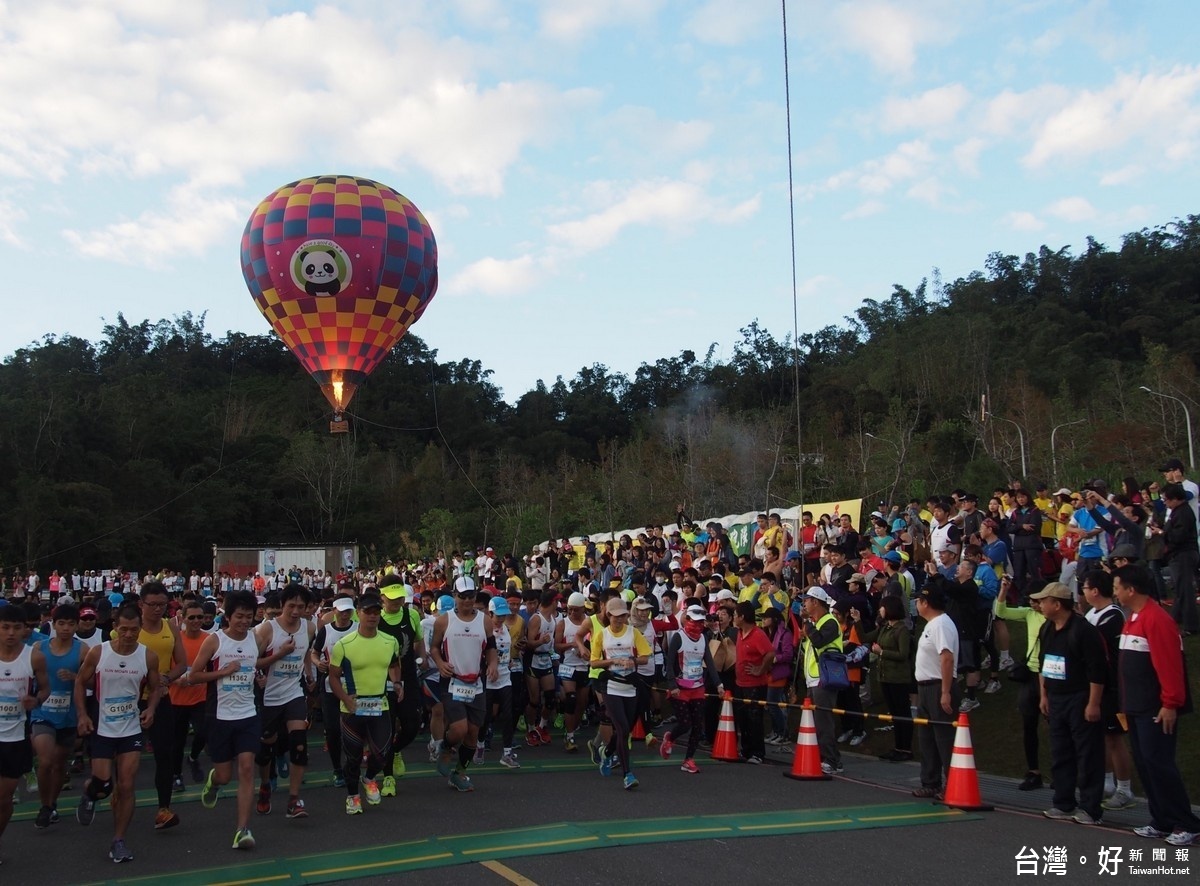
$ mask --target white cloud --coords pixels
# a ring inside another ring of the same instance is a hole
[[[851,48],[861,51],[880,72],[891,75],[909,75],[916,61],[917,53],[920,43],[939,42],[949,36],[945,21],[935,22],[927,19],[923,13],[907,5],[883,2],[849,2],[841,5],[833,12],[833,21],[842,33],[842,38]]]
[[[888,131],[907,129],[941,129],[955,120],[960,112],[969,102],[971,93],[961,84],[955,83],[932,89],[912,98],[891,98],[885,101],[882,111],[881,127]]]
[[[951,153],[956,165],[962,172],[972,175],[978,175],[978,162],[980,154],[987,145],[986,140],[976,137],[971,137],[955,146]]]
[[[1139,164],[1135,163],[1131,163],[1103,174],[1100,178],[1099,183],[1103,186],[1111,186],[1125,184],[1135,180],[1141,176],[1144,172],[1144,168]]]
[[[610,183],[594,183],[586,192],[593,201],[603,195],[611,205],[584,218],[552,225],[547,229],[553,239],[581,252],[587,252],[607,246],[628,226],[641,224],[684,227],[697,222],[736,223],[756,215],[762,199],[757,195],[731,207],[725,206],[711,196],[698,183],[676,180],[656,180],[636,183],[617,196],[618,189]]]
[[[873,216],[882,212],[887,208],[884,202],[877,200],[867,200],[850,210],[844,213],[840,217],[842,221],[849,221]]]
[[[1043,229],[1045,225],[1036,215],[1027,211],[1010,211],[1002,217],[1001,222],[1015,230],[1025,232],[1031,232]]]
[[[1096,210],[1086,198],[1076,196],[1063,198],[1053,202],[1045,208],[1045,213],[1051,216],[1072,222],[1086,221],[1095,218],[1098,214]]]
[[[1195,155],[1200,129],[1200,66],[1181,66],[1162,73],[1138,75],[1121,74],[1108,86],[1099,90],[1079,90],[1059,108],[1036,126],[1033,144],[1022,160],[1035,169],[1055,160],[1073,161],[1099,153],[1106,153],[1131,141],[1142,143],[1152,152],[1175,164]]]
[[[709,142],[714,130],[714,125],[711,121],[699,119],[687,120],[664,119],[652,108],[630,105],[619,108],[599,123],[601,131],[608,133],[615,150],[632,150],[641,158],[651,155],[657,157],[692,153],[702,148]]]
[[[930,176],[914,183],[906,192],[906,196],[916,199],[935,207],[943,205],[943,198],[954,195],[958,193],[951,187],[947,185],[935,176]]]
[[[742,0],[710,0],[694,13],[685,25],[685,30],[704,43],[727,46],[739,45],[760,32],[764,23],[773,12],[768,4],[758,3],[747,3]]]
[[[169,267],[174,259],[203,254],[212,245],[231,239],[242,225],[251,208],[248,204],[228,198],[208,196],[185,186],[173,190],[168,199],[169,211],[145,211],[134,220],[118,221],[90,231],[63,230],[63,235],[82,255],[119,263],[154,268]]]
[[[986,103],[980,125],[982,132],[1002,137],[1011,137],[1022,133],[1034,122],[1051,113],[1069,98],[1069,90],[1053,84],[1043,84],[1023,91],[1003,90]]]
[[[445,282],[442,288],[449,295],[467,295],[477,293],[496,296],[510,295],[528,290],[542,277],[543,269],[532,255],[527,254],[514,259],[505,260],[488,257],[475,261]]]
[[[541,29],[547,36],[570,41],[579,40],[597,31],[645,21],[654,17],[664,0],[606,0],[602,3],[591,0],[543,0],[541,15]]]
[[[21,249],[27,249],[28,245],[18,233],[16,223],[24,220],[27,216],[25,211],[11,201],[0,199],[0,242]]]

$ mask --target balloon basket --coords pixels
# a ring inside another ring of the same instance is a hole
[[[329,423],[329,431],[331,435],[345,434],[349,432],[349,422],[339,413],[335,413]]]

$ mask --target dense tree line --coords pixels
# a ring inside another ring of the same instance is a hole
[[[1179,403],[1142,392],[1143,385],[1193,404],[1200,402],[1200,215],[1131,234],[1114,250],[1090,239],[1081,255],[1046,247],[1022,257],[991,254],[983,270],[946,284],[935,274],[912,289],[897,285],[886,300],[868,300],[842,325],[792,335],[751,322],[726,362],[688,350],[641,365],[630,378],[597,364],[543,383],[506,404],[480,360],[444,362],[415,335],[406,337],[360,391],[353,405],[352,434],[332,437],[326,432],[327,408],[316,387],[274,336],[209,335],[201,315],[132,324],[120,315],[97,343],[52,335],[0,363],[0,532],[2,566],[124,565],[128,568],[204,565],[213,543],[359,540],[367,558],[474,542],[519,549],[552,535],[669,520],[678,501],[698,515],[860,496],[880,499],[962,486],[982,492],[1021,472],[1020,429],[1029,479],[1069,485],[1091,475],[1145,477],[1166,453],[1186,455],[1186,427]]]

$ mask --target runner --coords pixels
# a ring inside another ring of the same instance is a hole
[[[700,771],[694,760],[702,732],[705,692],[715,692],[719,687],[718,672],[705,637],[705,623],[707,615],[702,605],[692,605],[686,610],[681,629],[670,636],[664,659],[664,666],[668,692],[677,721],[676,727],[664,735],[660,747],[660,754],[665,759],[670,758],[675,743],[687,737],[686,753],[680,770],[694,775]]]
[[[308,760],[307,738],[308,710],[304,680],[305,664],[315,631],[313,624],[304,619],[309,593],[302,584],[289,584],[280,595],[281,610],[278,616],[262,623],[254,631],[261,654],[257,666],[266,672],[262,701],[262,744],[257,758],[261,780],[256,809],[258,814],[265,815],[271,812],[271,766],[277,745],[285,730],[291,766],[288,774],[290,783],[286,817],[292,819],[308,817],[305,805],[299,794]]]
[[[497,657],[497,679],[488,681],[486,692],[491,722],[498,725],[502,738],[502,754],[499,763],[507,768],[521,768],[514,751],[515,715],[513,708],[513,690],[510,666],[512,658],[513,638],[507,623],[511,612],[507,600],[501,596],[489,601],[489,608],[492,615],[493,632]]]
[[[74,636],[78,623],[78,610],[74,605],[60,604],[54,612],[51,638],[40,643],[36,648],[43,654],[49,685],[49,694],[41,705],[33,710],[30,717],[33,749],[37,758],[38,788],[41,804],[34,826],[43,829],[58,821],[57,801],[66,779],[67,759],[78,735],[73,686],[87,647]]]
[[[445,727],[444,710],[441,693],[441,676],[431,656],[427,655],[424,662],[425,667],[421,675],[423,700],[429,708],[429,722],[430,740],[428,745],[429,763],[437,763],[444,740]],[[446,593],[437,598],[436,610],[422,618],[421,628],[424,647],[427,651],[432,649],[434,627],[439,616],[454,609],[454,598]]]
[[[159,806],[154,823],[155,830],[167,830],[180,824],[179,816],[170,808],[173,788],[175,727],[174,718],[174,707],[168,695],[169,686],[186,670],[186,659],[178,630],[165,617],[169,593],[160,581],[148,581],[142,587],[139,597],[141,624],[138,642],[155,653],[160,673],[157,696],[146,693],[142,696],[144,705],[154,710],[152,725],[146,730],[146,741],[152,746],[155,768],[154,782]]]
[[[201,802],[208,809],[215,807],[221,787],[233,780],[233,763],[237,762],[237,824],[232,848],[246,850],[253,849],[256,844],[249,825],[253,797],[255,757],[260,748],[262,732],[254,695],[254,681],[259,652],[258,645],[250,631],[258,604],[250,592],[235,591],[225,596],[224,628],[205,636],[190,670],[184,677],[185,686],[196,684],[207,686],[208,734],[209,755],[213,763],[201,793]]]
[[[24,615],[20,606],[8,605],[0,607],[0,676],[0,838],[13,814],[15,792],[19,782],[32,768],[32,747],[26,732],[28,712],[46,702],[52,688],[47,671],[46,660],[41,649],[23,645]],[[30,694],[36,684],[36,694]]]
[[[420,612],[410,606],[414,590],[404,583],[400,576],[393,574],[385,577],[380,584],[380,592],[384,602],[379,630],[396,639],[399,647],[403,692],[397,692],[395,687],[389,687],[389,698],[393,727],[392,753],[384,760],[381,796],[394,797],[396,793],[395,775],[405,775],[406,767],[400,752],[412,742],[420,728],[420,707],[422,695],[416,660],[425,658],[425,649],[421,634]]]
[[[206,687],[199,685],[187,685],[178,680],[168,688],[175,721],[175,734],[173,744],[173,789],[178,792],[184,789],[182,770],[189,728],[193,733],[192,747],[188,759],[190,777],[195,784],[203,783],[205,776],[199,762],[199,755],[205,746],[207,718]],[[203,606],[197,598],[185,603],[180,612],[182,627],[180,638],[184,651],[185,658],[190,668],[194,663],[202,644],[209,635],[202,630]]]
[[[562,656],[558,674],[562,681],[563,697],[562,709],[566,731],[565,748],[568,753],[577,752],[576,734],[582,715],[588,704],[588,661],[580,652],[581,645],[591,634],[591,623],[586,614],[586,596],[576,591],[570,595],[567,602],[567,617],[558,621],[555,627],[555,650]]]
[[[612,726],[611,743],[624,774],[624,786],[627,791],[640,784],[630,768],[628,738],[637,709],[636,668],[650,659],[651,650],[643,635],[628,625],[629,610],[624,601],[618,597],[609,600],[606,606],[611,625],[592,637],[590,662],[593,666],[608,671],[608,680],[605,692],[606,715]],[[613,759],[604,755],[599,767],[602,775],[611,775]]]
[[[532,649],[529,671],[526,678],[529,696],[528,704],[526,708],[527,744],[532,747],[551,744],[549,726],[555,717],[556,703],[554,660],[554,638],[559,617],[556,611],[557,590],[546,590],[540,595],[538,611],[531,616],[527,625],[528,646]]]
[[[485,702],[480,671],[486,657],[488,682],[494,682],[499,679],[496,643],[489,614],[475,612],[474,603],[476,588],[471,578],[463,577],[455,582],[455,610],[438,616],[435,624],[430,653],[442,677],[441,691],[446,721],[445,743],[438,758],[437,767],[439,774],[448,778],[448,784],[461,792],[473,791],[473,785],[466,771],[473,758],[480,728],[485,718]],[[451,767],[454,752],[457,747],[459,762],[452,774]]]
[[[400,670],[399,647],[395,638],[379,631],[383,602],[377,594],[365,593],[357,600],[358,628],[341,639],[334,645],[329,662],[329,684],[340,703],[345,776],[347,793],[346,814],[361,814],[360,771],[364,748],[368,749],[367,767],[361,785],[369,805],[380,804],[381,796],[376,777],[390,751],[392,738],[392,723],[386,686],[388,679],[395,683],[398,694],[403,692]]]
[[[337,787],[345,787],[343,766],[341,730],[339,700],[332,690],[328,679],[330,654],[335,644],[342,638],[356,629],[354,621],[354,598],[348,594],[341,594],[333,600],[333,620],[318,629],[310,654],[317,670],[320,683],[320,701],[326,745],[331,759],[334,774],[333,785]]]
[[[159,662],[156,653],[137,642],[142,627],[141,613],[135,604],[121,604],[115,615],[112,639],[88,651],[76,680],[75,699],[80,735],[91,736],[91,776],[85,784],[76,812],[77,821],[84,826],[92,824],[97,801],[110,795],[115,830],[108,857],[115,863],[131,862],[134,856],[124,840],[135,808],[135,781],[144,745],[143,731],[153,726],[156,706],[148,704],[140,713],[138,701],[144,688],[149,699],[159,698]],[[98,713],[95,722],[85,709],[85,690],[94,683]]]

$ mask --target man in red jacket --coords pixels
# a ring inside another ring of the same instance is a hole
[[[1165,840],[1173,846],[1188,846],[1200,838],[1200,819],[1194,814],[1176,762],[1177,715],[1191,711],[1179,631],[1173,619],[1151,597],[1155,586],[1151,575],[1140,565],[1126,565],[1114,571],[1114,590],[1118,603],[1129,613],[1120,638],[1119,673],[1122,711],[1127,720],[1134,760],[1147,797],[1151,823],[1135,829],[1137,836]]]

